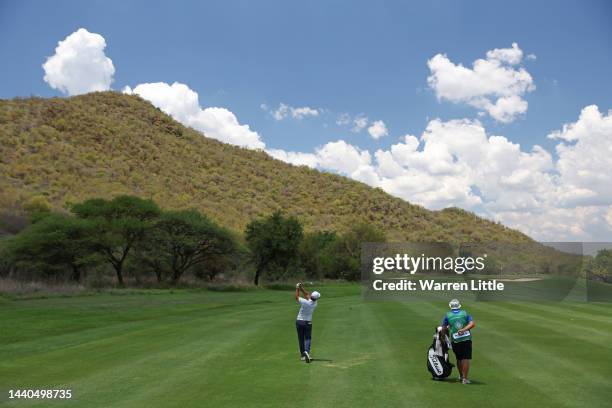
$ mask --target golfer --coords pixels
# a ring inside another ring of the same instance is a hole
[[[311,362],[310,352],[311,346],[312,322],[312,314],[317,305],[317,301],[320,297],[320,293],[316,291],[309,293],[303,287],[302,283],[296,284],[295,299],[300,306],[299,312],[297,316],[296,324],[301,360],[307,363]],[[299,296],[301,291],[304,297]]]
[[[458,299],[452,299],[449,303],[450,311],[446,313],[442,321],[442,325],[448,332],[450,329],[452,348],[457,360],[457,364],[460,375],[459,380],[464,384],[470,384],[468,377],[469,368],[472,357],[472,347],[471,334],[470,330],[475,327],[475,323],[467,311],[461,309],[461,305]]]

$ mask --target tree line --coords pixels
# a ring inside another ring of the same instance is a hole
[[[95,198],[71,205],[69,214],[54,212],[45,207],[31,209],[28,225],[16,235],[0,240],[0,275],[21,278],[29,277],[63,279],[81,282],[88,271],[112,271],[118,285],[123,286],[126,282],[126,274],[153,275],[157,282],[175,285],[188,273],[211,282],[219,275],[231,271],[241,274],[252,274],[253,284],[258,285],[263,277],[271,282],[297,276],[313,279],[335,279],[358,280],[360,275],[360,246],[362,242],[385,241],[385,235],[368,223],[357,223],[348,231],[342,234],[332,231],[305,232],[302,223],[296,217],[286,216],[279,212],[250,221],[241,236],[219,225],[197,210],[166,211],[161,209],[154,201],[123,195],[110,200]]]

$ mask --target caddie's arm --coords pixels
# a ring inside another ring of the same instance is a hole
[[[459,330],[458,329],[458,334],[461,335],[466,331],[467,331],[475,327],[475,324],[473,320],[471,320],[466,326]]]

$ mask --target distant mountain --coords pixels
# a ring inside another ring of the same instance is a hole
[[[249,220],[279,210],[296,216],[304,222],[307,230],[343,230],[360,220],[373,223],[385,231],[391,241],[462,241],[479,242],[492,240],[522,242],[530,240],[526,235],[459,209],[430,211],[348,178],[303,167],[296,167],[274,159],[263,152],[244,149],[207,138],[195,130],[185,127],[138,96],[109,92],[102,92],[68,98],[0,100],[0,212],[42,202],[59,209],[66,208],[66,204],[92,197],[110,197],[125,193],[153,199],[164,208],[197,208],[234,231],[242,231]]]

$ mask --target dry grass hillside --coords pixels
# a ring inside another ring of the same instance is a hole
[[[239,148],[204,137],[199,133],[184,126],[139,97],[110,92],[102,92],[68,98],[0,100],[0,211],[16,211],[33,203],[48,203],[56,209],[66,209],[68,204],[92,197],[108,198],[120,194],[131,194],[153,199],[164,208],[175,209],[194,207],[204,212],[222,224],[236,231],[242,231],[249,220],[279,210],[296,216],[303,221],[307,230],[329,230],[344,231],[350,225],[360,221],[373,223],[385,231],[389,239],[400,241],[529,241],[524,234],[458,209],[430,211],[348,178],[303,167],[296,167],[274,159],[262,152]]]

